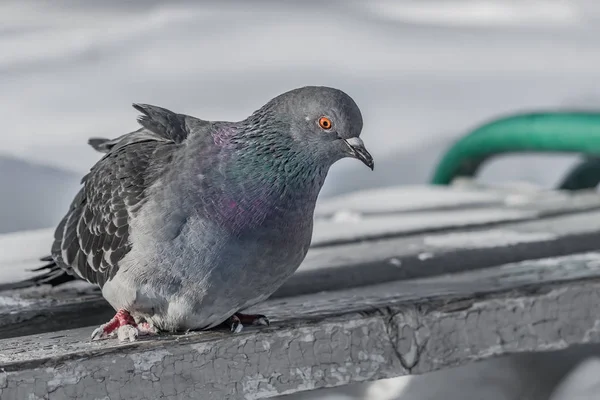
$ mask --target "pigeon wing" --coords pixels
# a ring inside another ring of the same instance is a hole
[[[173,112],[160,107],[134,103],[134,107],[143,114],[137,119],[143,128],[114,139],[94,138],[89,140],[90,145],[98,151],[106,154],[82,180],[83,186],[71,204],[69,210],[57,228],[52,249],[52,256],[43,258],[46,264],[36,269],[40,274],[28,280],[17,283],[18,287],[45,284],[58,285],[78,277],[101,286],[117,272],[119,262],[130,250],[132,245],[129,240],[129,223],[146,199],[148,188],[163,174],[179,144],[185,141],[191,131],[198,131],[208,126],[210,122]]]
[[[182,143],[188,136],[191,129],[195,129],[210,124],[210,122],[182,114],[175,113],[167,109],[156,106],[144,104],[133,104],[133,107],[142,114],[137,119],[142,128],[134,132],[126,134],[114,139],[98,138],[90,138],[88,142],[94,149],[105,154],[114,148],[149,140],[165,141],[176,143]]]
[[[102,287],[106,281],[112,278],[118,269],[119,262],[131,249],[129,224],[147,198],[147,191],[163,172],[170,162],[177,144],[154,141],[145,141],[114,149],[101,159],[83,179],[83,187],[73,201],[67,214],[56,229],[52,253],[53,258],[57,265],[67,272]]]

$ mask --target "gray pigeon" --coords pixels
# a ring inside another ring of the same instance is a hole
[[[363,123],[359,108],[351,98],[340,90],[324,87],[304,87],[279,95],[241,122],[209,122],[151,105],[133,105],[143,115],[138,118],[141,129],[112,140],[92,139],[89,144],[105,154],[82,180],[83,186],[56,230],[51,255],[56,267],[100,287],[104,297],[118,313],[114,318],[94,331],[91,339],[101,339],[117,333],[120,340],[134,340],[138,335],[167,331],[208,329],[224,323],[237,333],[244,324],[267,325],[269,320],[261,315],[247,315],[239,312],[267,298],[293,274],[305,257],[311,241],[315,202],[331,165],[344,157],[355,157],[373,169],[373,161],[359,137]]]

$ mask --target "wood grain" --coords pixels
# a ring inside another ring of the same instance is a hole
[[[137,399],[148,398],[259,399],[281,394],[415,373],[422,373],[504,354],[562,349],[573,345],[600,342],[600,253],[594,252],[508,264],[494,268],[410,281],[402,281],[325,293],[269,300],[254,310],[272,316],[273,326],[264,329],[250,328],[238,335],[227,332],[198,332],[182,335],[163,335],[156,339],[120,344],[110,340],[99,343],[85,341],[93,327],[4,340],[0,341],[0,390],[2,400],[20,399],[31,392],[38,398],[61,399],[82,396]]]

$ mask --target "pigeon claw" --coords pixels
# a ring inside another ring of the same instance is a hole
[[[261,316],[263,317],[258,318],[253,321],[253,325],[262,326],[270,326],[270,322],[266,316]]]
[[[158,333],[156,329],[148,323],[144,322],[137,324],[128,311],[120,309],[112,319],[94,330],[91,336],[92,341],[107,339],[116,335],[121,343],[128,340],[131,342],[135,341],[139,335],[153,335]]]
[[[229,327],[231,332],[234,333],[240,333],[243,329],[243,325],[240,319],[237,315],[238,314],[234,314],[234,315],[228,318],[225,322],[225,324]]]
[[[266,316],[259,314],[248,314],[236,313],[235,316],[239,319],[241,323],[245,324],[249,324],[257,326],[269,326],[270,322]]]
[[[106,327],[109,324],[104,324],[99,327],[95,329],[92,333],[91,337],[91,341],[103,340],[108,338],[112,335],[114,331],[110,333]]]
[[[138,333],[141,335],[156,335],[158,334],[158,330],[147,322],[142,322],[137,325]]]
[[[139,334],[138,328],[131,325],[122,325],[124,326],[120,326],[117,330],[117,336],[119,340],[119,342],[126,342],[124,341],[134,342],[137,338]]]

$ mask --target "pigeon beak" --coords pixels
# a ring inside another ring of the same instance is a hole
[[[370,153],[366,149],[362,140],[358,137],[351,137],[353,138],[343,139],[345,143],[346,143],[350,150],[350,156],[355,158],[361,161],[372,170],[374,169],[374,162],[372,157]]]

